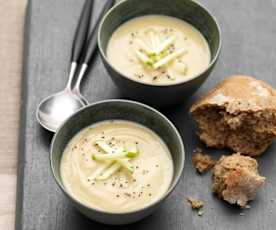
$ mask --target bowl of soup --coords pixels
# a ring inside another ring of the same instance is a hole
[[[104,17],[100,24],[98,36],[98,45],[104,65],[112,79],[125,96],[157,107],[174,105],[183,102],[195,92],[207,78],[215,65],[218,58],[221,46],[221,39],[220,30],[217,21],[206,8],[195,2],[190,0],[158,0],[154,1],[142,0],[123,0],[112,8]]]
[[[120,225],[135,222],[151,214],[173,190],[179,181],[184,165],[185,154],[181,137],[173,124],[163,115],[156,110],[146,105],[132,101],[118,99],[99,102],[91,105],[77,112],[64,123],[54,136],[51,147],[50,161],[54,177],[57,183],[72,204],[82,213],[91,219],[102,223]]]

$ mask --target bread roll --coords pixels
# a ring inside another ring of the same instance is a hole
[[[193,105],[190,110],[197,124],[199,138],[209,146],[217,148],[229,148],[236,152],[253,156],[259,155],[265,151],[275,138],[276,134],[276,90],[264,82],[248,76],[231,76],[222,81],[205,96]]]
[[[231,204],[236,204],[242,207],[246,207],[247,202],[254,199],[257,191],[265,182],[265,177],[260,176],[257,169],[258,165],[257,161],[253,158],[247,156],[243,156],[238,153],[230,156],[222,156],[215,166],[213,173],[213,183],[212,188],[213,192],[217,194],[222,198]]]

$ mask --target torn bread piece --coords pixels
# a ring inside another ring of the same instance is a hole
[[[208,171],[215,165],[216,161],[210,155],[202,153],[203,152],[196,152],[193,154],[192,161],[194,166],[199,173],[206,173]]]
[[[222,156],[215,166],[213,173],[213,183],[212,188],[213,192],[223,199],[231,204],[236,204],[243,208],[249,207],[247,205],[248,201],[252,200],[255,198],[257,190],[264,185],[265,177],[260,176],[257,169],[258,165],[257,161],[253,158],[246,156],[240,155],[240,153],[238,153],[228,156]]]
[[[209,91],[206,96],[197,102],[191,107],[190,111],[197,124],[199,138],[210,147],[220,148],[229,148],[236,152],[252,156],[256,156],[262,154],[268,147],[276,137],[276,90],[264,82],[248,76],[233,76],[227,78],[219,83],[216,87]]]

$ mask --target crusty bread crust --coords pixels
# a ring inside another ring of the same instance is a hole
[[[229,148],[236,152],[240,152],[252,156],[256,156],[262,154],[270,145],[276,136],[276,90],[264,82],[248,76],[231,76],[221,82],[191,107],[191,112],[198,126],[198,137],[210,147],[219,148]]]
[[[236,76],[231,76],[222,81],[205,95],[205,96],[191,107],[190,111],[193,112],[199,108],[199,107],[211,105],[221,106],[225,107],[227,112],[233,114],[243,111],[251,111],[253,112],[263,110],[272,110],[276,112],[276,90],[266,83],[262,81],[249,76],[235,75]]]

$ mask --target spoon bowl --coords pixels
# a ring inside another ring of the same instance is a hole
[[[70,91],[69,90],[65,90],[63,91],[55,94],[48,97],[41,102],[38,107],[36,115],[37,117],[38,122],[45,128],[50,131],[55,132],[66,119],[81,108],[88,104],[81,98],[74,94]]]
[[[75,37],[73,43],[71,59],[71,64],[68,81],[65,90],[48,97],[41,102],[38,106],[36,114],[36,117],[41,126],[50,131],[55,132],[66,119],[83,107],[90,104],[80,92],[80,84],[85,74],[91,59],[97,47],[97,40],[98,22],[96,24],[92,30],[90,35],[88,38],[88,33],[93,3],[91,0],[86,0],[84,4],[77,28],[75,33]],[[113,4],[115,0],[111,0],[106,2],[101,10],[101,13],[98,20],[99,21],[107,11]],[[76,81],[75,86],[73,86],[73,79],[77,70],[77,66],[82,62]]]
[[[81,108],[88,104],[87,100],[79,93],[79,87],[75,94],[72,89],[73,79],[77,70],[77,69],[81,55],[81,52],[85,44],[85,41],[87,38],[93,5],[92,1],[86,0],[83,6],[80,18],[76,29],[74,38],[73,43],[71,57],[71,63],[68,81],[65,89],[62,91],[48,97],[41,102],[38,106],[36,114],[36,117],[39,123],[46,129],[50,131],[55,132],[66,119]],[[81,79],[77,80],[79,86]]]

